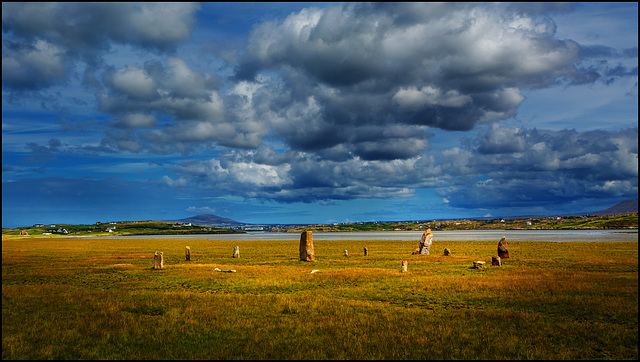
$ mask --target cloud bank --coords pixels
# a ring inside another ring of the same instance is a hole
[[[185,60],[177,49],[191,38],[199,5],[183,3],[41,4],[5,3],[3,11],[3,45],[3,92],[46,91],[77,78],[94,95],[96,108],[110,119],[102,124],[104,136],[99,145],[105,149],[136,154],[182,154],[202,157],[164,166],[168,173],[159,180],[170,187],[190,187],[279,202],[308,202],[370,198],[400,198],[413,196],[417,188],[433,188],[454,207],[554,204],[581,197],[637,196],[637,128],[614,131],[577,132],[507,127],[499,122],[514,118],[525,99],[524,91],[562,86],[570,87],[597,82],[608,84],[622,77],[637,76],[637,68],[614,64],[616,59],[637,57],[637,49],[618,50],[604,46],[584,46],[570,39],[558,39],[556,24],[549,14],[569,10],[566,5],[522,6],[511,4],[352,3],[305,9],[281,19],[259,23],[249,34],[246,49],[238,50],[237,64],[221,54],[209,53],[235,71],[231,75]],[[429,144],[436,131],[479,131],[478,135],[460,146],[434,152]],[[146,55],[137,62],[107,63],[108,52],[120,46]],[[29,146],[34,152],[44,152],[35,145]]]

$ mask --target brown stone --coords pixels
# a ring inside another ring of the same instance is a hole
[[[451,253],[449,249],[447,248],[445,248],[444,251],[444,256],[450,256]]]
[[[299,255],[301,261],[311,261],[315,260],[314,252],[313,239],[312,231],[304,231],[301,235],[300,242]]]
[[[498,256],[492,256],[492,265],[495,266],[501,266],[501,258]]]
[[[239,255],[239,247],[237,246],[234,247],[233,258],[237,258],[241,257]]]
[[[422,255],[429,255],[431,245],[432,245],[433,238],[433,234],[430,228],[424,232],[420,241],[419,248],[419,254]]]
[[[402,261],[401,272],[407,272],[408,266],[408,262],[405,260]]]
[[[364,247],[364,256],[368,256],[368,248],[366,247]]]
[[[502,259],[510,258],[509,257],[509,253],[507,247],[507,243],[506,238],[507,237],[503,236],[498,245],[498,256]]]
[[[161,252],[155,252],[154,255],[154,269],[162,269],[163,267],[163,253]]]
[[[190,248],[191,247],[187,246],[186,245],[185,254],[186,261],[190,261]]]

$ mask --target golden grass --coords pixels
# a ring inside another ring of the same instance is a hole
[[[509,242],[510,259],[503,259],[503,267],[491,267],[491,256],[497,253],[497,242],[434,242],[429,256],[410,255],[418,241],[314,241],[317,262],[298,262],[298,241],[128,239],[2,238],[2,352],[5,359],[579,359],[638,359],[638,244],[633,242],[611,242],[593,243]],[[164,252],[164,270],[153,270],[153,252]],[[488,262],[485,270],[470,269],[476,259]],[[408,273],[400,273],[401,260],[409,260]],[[191,261],[185,261],[184,251],[187,244],[192,249]],[[240,246],[240,259],[232,258],[233,246]],[[233,273],[215,272],[214,268],[237,270]],[[452,251],[452,256],[440,256],[445,247]],[[366,245],[370,255],[362,255]]]

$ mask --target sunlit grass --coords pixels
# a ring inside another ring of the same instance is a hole
[[[503,260],[503,267],[491,267],[491,256],[496,254],[499,235],[495,242],[434,241],[430,256],[410,255],[419,241],[315,241],[316,262],[298,262],[298,241],[127,239],[2,238],[2,353],[4,359],[591,359],[599,358],[634,359],[638,358],[638,244],[634,242],[608,242],[596,243],[508,242],[511,258]],[[165,269],[153,270],[153,252],[163,251]],[[470,269],[476,259],[488,262],[485,270]],[[408,260],[408,273],[400,273],[401,260]],[[241,258],[232,259],[233,247],[239,245]],[[185,261],[184,251],[187,244],[191,249],[191,261]],[[452,256],[442,256],[444,248],[450,248]],[[216,268],[236,273],[215,272]]]

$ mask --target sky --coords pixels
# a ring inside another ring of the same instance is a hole
[[[90,224],[100,221],[174,220],[201,214],[212,214],[247,223],[326,223],[467,218],[597,211],[638,196],[638,3],[61,3],[18,3],[2,3],[2,227],[12,228],[42,223]]]

